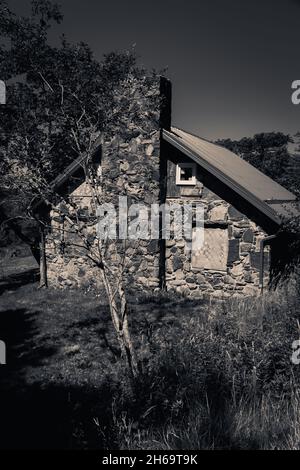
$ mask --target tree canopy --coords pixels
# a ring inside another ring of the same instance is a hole
[[[267,133],[260,133],[256,134],[252,137],[245,137],[239,140],[223,139],[216,142],[237,154],[261,171],[291,191],[298,194],[300,189],[300,155],[290,155],[287,148],[288,144],[292,140],[291,137],[280,132],[271,132]]]
[[[70,162],[90,149],[101,132],[128,132],[123,121],[124,114],[129,110],[134,119],[134,107],[139,105],[139,99],[147,99],[147,91],[153,79],[158,75],[154,72],[149,73],[138,65],[134,51],[112,52],[105,55],[101,61],[95,58],[89,46],[82,42],[72,45],[64,35],[57,46],[51,45],[48,40],[48,31],[54,23],[60,23],[63,18],[59,6],[48,0],[31,0],[31,15],[27,17],[17,16],[8,6],[5,0],[0,0],[0,68],[2,72],[1,78],[7,81],[7,105],[0,107],[0,156],[1,194],[10,200],[10,213],[21,213],[35,196],[43,191],[46,185],[56,177]],[[149,115],[153,103],[149,98]],[[138,120],[139,113],[135,113]]]

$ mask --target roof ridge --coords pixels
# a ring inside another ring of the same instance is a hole
[[[215,142],[208,139],[204,137],[198,135],[191,132],[189,132],[183,129],[178,127],[173,126],[172,125],[171,130],[174,129],[180,130],[182,132],[186,132],[184,133],[194,136],[192,137],[200,138],[200,139],[212,144],[219,145],[217,146],[223,147],[220,145],[215,143]]]

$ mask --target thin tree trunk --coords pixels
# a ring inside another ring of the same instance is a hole
[[[45,236],[43,228],[41,228],[40,231],[41,238],[40,239],[40,288],[48,288],[47,275],[46,252],[45,247]]]
[[[116,332],[122,355],[127,363],[131,379],[134,379],[138,373],[138,365],[135,353],[129,332],[128,321],[128,314],[127,303],[124,290],[119,283],[117,292],[119,296],[120,305],[118,306],[111,284],[105,272],[105,268],[101,268],[102,278],[108,299],[112,321]]]
[[[117,303],[113,294],[111,286],[106,274],[104,268],[100,268],[101,270],[102,279],[104,284],[105,289],[108,297],[109,306],[112,320],[115,330],[118,332],[120,328],[120,320],[119,322]]]
[[[119,290],[121,314],[122,322],[122,328],[125,342],[125,346],[126,350],[127,360],[130,366],[132,372],[132,376],[135,377],[137,376],[139,371],[138,368],[138,363],[136,355],[131,338],[129,329],[128,316],[128,306],[126,297],[125,292],[122,285],[122,281],[120,281],[118,289]]]

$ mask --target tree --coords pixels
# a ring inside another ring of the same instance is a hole
[[[261,171],[288,189],[294,191],[299,183],[299,173],[295,173],[290,171],[293,160],[287,149],[287,145],[291,141],[291,137],[280,132],[272,132],[270,133],[263,133],[255,134],[253,138],[244,137],[238,141],[229,139],[218,140],[217,143],[234,152]]]
[[[68,197],[54,191],[52,187],[42,177],[38,183],[38,189],[43,200],[47,202],[48,208],[59,210],[59,216],[63,218],[64,232],[76,234],[76,241],[72,240],[70,244],[77,247],[93,265],[97,267],[107,295],[113,325],[115,329],[123,356],[126,358],[131,377],[134,378],[138,372],[138,365],[129,329],[129,314],[124,276],[126,268],[125,264],[126,250],[133,247],[125,241],[112,240],[108,237],[104,239],[97,237],[95,233],[96,222],[95,209],[108,202],[115,202],[116,196],[127,195],[126,183],[121,189],[119,186],[109,193],[103,192],[103,182],[93,162],[93,156],[96,144],[99,140],[99,135],[103,141],[114,140],[116,135],[121,139],[126,140],[132,131],[128,128],[128,122],[135,129],[145,129],[146,136],[153,129],[154,123],[159,127],[158,121],[160,104],[158,78],[155,74],[147,75],[133,69],[124,80],[120,82],[114,91],[111,115],[108,114],[107,122],[100,133],[97,120],[87,111],[85,103],[78,99],[77,95],[69,92],[68,84],[56,88],[52,81],[48,90],[50,99],[55,92],[60,94],[61,112],[69,127],[74,150],[77,154],[85,173],[85,180],[91,193],[94,210],[87,224],[81,213],[82,209],[79,203],[71,202]],[[70,104],[67,100],[75,100],[74,106],[78,106],[77,120],[74,120],[74,107],[69,115]],[[43,233],[47,228],[47,223],[42,216],[38,218]],[[28,176],[26,172],[20,179],[27,181]],[[61,233],[61,226],[56,229]],[[139,243],[134,243],[136,250]],[[66,99],[61,98],[66,95]]]
[[[41,285],[46,285],[46,275],[44,259],[44,235],[48,228],[47,221],[36,209],[37,201],[45,201],[49,209],[59,209],[69,228],[64,229],[76,234],[77,240],[75,244],[98,269],[107,295],[112,321],[122,353],[125,358],[132,378],[138,373],[138,365],[129,330],[128,310],[124,278],[124,263],[120,262],[126,250],[126,244],[113,242],[95,237],[95,214],[88,226],[82,220],[80,215],[82,208],[74,203],[70,205],[68,198],[57,192],[51,183],[54,177],[70,162],[78,157],[82,163],[87,183],[93,196],[94,206],[101,205],[104,201],[101,183],[93,165],[93,152],[98,138],[107,139],[117,134],[124,139],[128,131],[128,118],[137,128],[152,124],[152,120],[157,118],[159,98],[151,89],[158,79],[155,73],[149,74],[137,66],[134,54],[130,52],[107,54],[101,63],[95,60],[89,47],[84,44],[70,45],[64,37],[59,47],[55,48],[47,44],[47,32],[52,21],[61,21],[62,17],[58,7],[47,0],[33,0],[32,5],[32,18],[17,18],[8,8],[5,2],[1,1],[2,20],[0,24],[0,33],[11,39],[12,49],[0,48],[0,61],[5,67],[5,79],[19,73],[27,74],[20,80],[8,87],[9,105],[1,114],[1,155],[2,193],[22,209],[14,216],[15,220],[35,220],[41,233]],[[143,102],[144,116],[139,113],[139,102]],[[111,252],[115,253],[118,261],[113,264]]]

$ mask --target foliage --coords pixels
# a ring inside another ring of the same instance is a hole
[[[253,138],[245,137],[239,140],[224,139],[216,142],[234,152],[261,171],[295,194],[298,200],[300,196],[300,147],[296,148],[295,153],[289,153],[288,148],[288,143],[293,141],[289,135],[285,135],[280,132],[272,132],[255,134]],[[289,220],[284,220],[279,234],[284,233],[288,234],[289,240],[288,250],[291,263],[287,262],[286,271],[288,274],[293,268],[295,259],[300,256],[300,216],[290,215]],[[299,132],[294,138],[299,139]]]
[[[59,8],[47,0],[33,0],[32,5],[32,14],[30,18],[18,17],[8,8],[5,2],[1,2],[0,36],[6,41],[0,47],[0,61],[3,77],[14,79],[8,86],[8,105],[1,108],[0,135],[0,142],[2,186],[9,190],[18,188],[23,187],[23,194],[41,191],[46,183],[50,181],[70,162],[89,149],[90,142],[95,140],[101,131],[112,130],[121,125],[121,113],[132,105],[132,97],[129,92],[131,82],[138,79],[147,80],[147,72],[137,66],[134,51],[108,53],[100,63],[95,59],[89,46],[83,43],[71,45],[64,36],[58,47],[51,46],[47,41],[47,32],[53,21],[60,22],[62,18]],[[6,48],[8,39],[11,43],[11,49]],[[122,99],[116,100],[120,93]]]
[[[222,305],[210,306],[206,320],[195,316],[180,319],[180,326],[155,328],[152,340],[152,353],[137,388],[135,408],[117,398],[114,412],[120,427],[118,434],[120,448],[160,449],[253,448],[299,448],[299,391],[300,372],[299,367],[291,362],[292,342],[299,338],[299,270],[275,292],[271,292],[257,299],[235,300]]]
[[[288,189],[297,193],[299,191],[300,175],[299,158],[290,155],[287,149],[287,144],[291,141],[291,137],[280,132],[272,132],[268,133],[263,133],[255,134],[253,138],[245,137],[237,141],[229,139],[218,140],[217,143],[236,153],[258,169]]]
[[[80,219],[81,205],[58,193],[51,183],[56,175],[78,156],[85,173],[85,179],[95,208],[105,202],[101,176],[95,170],[92,159],[96,144],[101,136],[101,143],[117,134],[119,138],[125,140],[140,134],[141,128],[152,126],[158,115],[158,86],[154,97],[150,89],[154,82],[158,83],[156,73],[148,74],[144,69],[137,67],[135,55],[131,52],[107,54],[101,63],[96,60],[87,44],[70,45],[64,37],[58,47],[50,46],[47,41],[47,32],[52,21],[60,22],[62,18],[59,8],[48,0],[32,0],[32,14],[30,18],[18,18],[8,8],[5,2],[1,3],[2,22],[0,26],[0,34],[11,43],[10,50],[2,45],[0,56],[7,76],[11,77],[14,73],[24,73],[25,77],[10,87],[8,97],[8,105],[1,121],[1,134],[0,151],[2,159],[0,170],[2,177],[2,193],[11,199],[12,194],[20,213],[17,217],[23,219],[30,217],[37,220],[43,241],[45,232],[49,230],[48,220],[36,210],[36,202],[42,200],[52,208],[62,207],[71,234],[80,241],[73,243],[84,255],[97,269],[97,278],[102,279],[110,305],[112,320],[124,356],[133,375],[137,372],[137,365],[128,327],[128,314],[123,275],[124,262],[114,264],[104,259],[108,250],[105,242],[96,236],[96,219],[94,213],[92,233],[88,233],[87,224]],[[47,286],[45,246],[41,240],[40,251],[40,287]],[[68,202],[73,218],[65,213]]]
[[[14,218],[21,232],[24,230],[25,221],[32,216],[31,208],[36,196],[41,196],[49,200],[52,196],[49,183],[71,162],[79,156],[86,154],[88,159],[95,142],[101,133],[106,132],[113,136],[118,128],[118,134],[131,133],[128,124],[129,117],[138,126],[144,126],[147,120],[143,123],[138,121],[140,104],[139,99],[148,100],[149,120],[156,106],[146,93],[157,74],[149,74],[142,68],[137,66],[137,60],[134,51],[114,52],[105,55],[102,61],[97,61],[88,45],[83,43],[70,44],[64,36],[56,48],[48,43],[47,34],[53,22],[62,22],[62,15],[59,7],[48,0],[32,0],[32,13],[29,18],[16,16],[10,9],[5,1],[1,1],[0,6],[1,17],[0,26],[0,36],[2,40],[0,47],[0,62],[3,78],[8,79],[8,105],[0,107],[0,167],[1,183],[0,190],[2,219]]]
[[[22,348],[15,348],[17,370],[15,387],[19,388],[22,376],[24,389],[30,396],[32,389],[39,390],[44,404],[48,389],[51,401],[54,395],[60,398],[57,410],[51,406],[51,417],[43,415],[42,429],[36,428],[35,401],[29,409],[32,432],[39,434],[52,429],[54,420],[58,429],[64,427],[72,438],[72,447],[115,449],[270,449],[299,449],[300,424],[299,419],[299,394],[300,366],[291,362],[292,343],[299,338],[299,275],[295,274],[274,292],[270,292],[259,298],[233,299],[225,304],[203,304],[187,299],[167,295],[150,297],[132,298],[130,304],[133,331],[139,356],[143,359],[143,368],[133,390],[129,385],[119,357],[118,345],[109,320],[108,307],[101,296],[97,299],[81,292],[37,291],[33,288],[23,288],[12,296],[8,293],[2,295],[2,310],[7,310],[15,329],[22,317],[27,325],[33,321],[31,337],[24,342],[25,327],[18,329],[20,337],[9,340],[22,342]],[[16,319],[14,313],[25,306],[27,312]],[[48,437],[51,441],[57,437],[54,433]],[[32,354],[37,362],[33,367]]]

